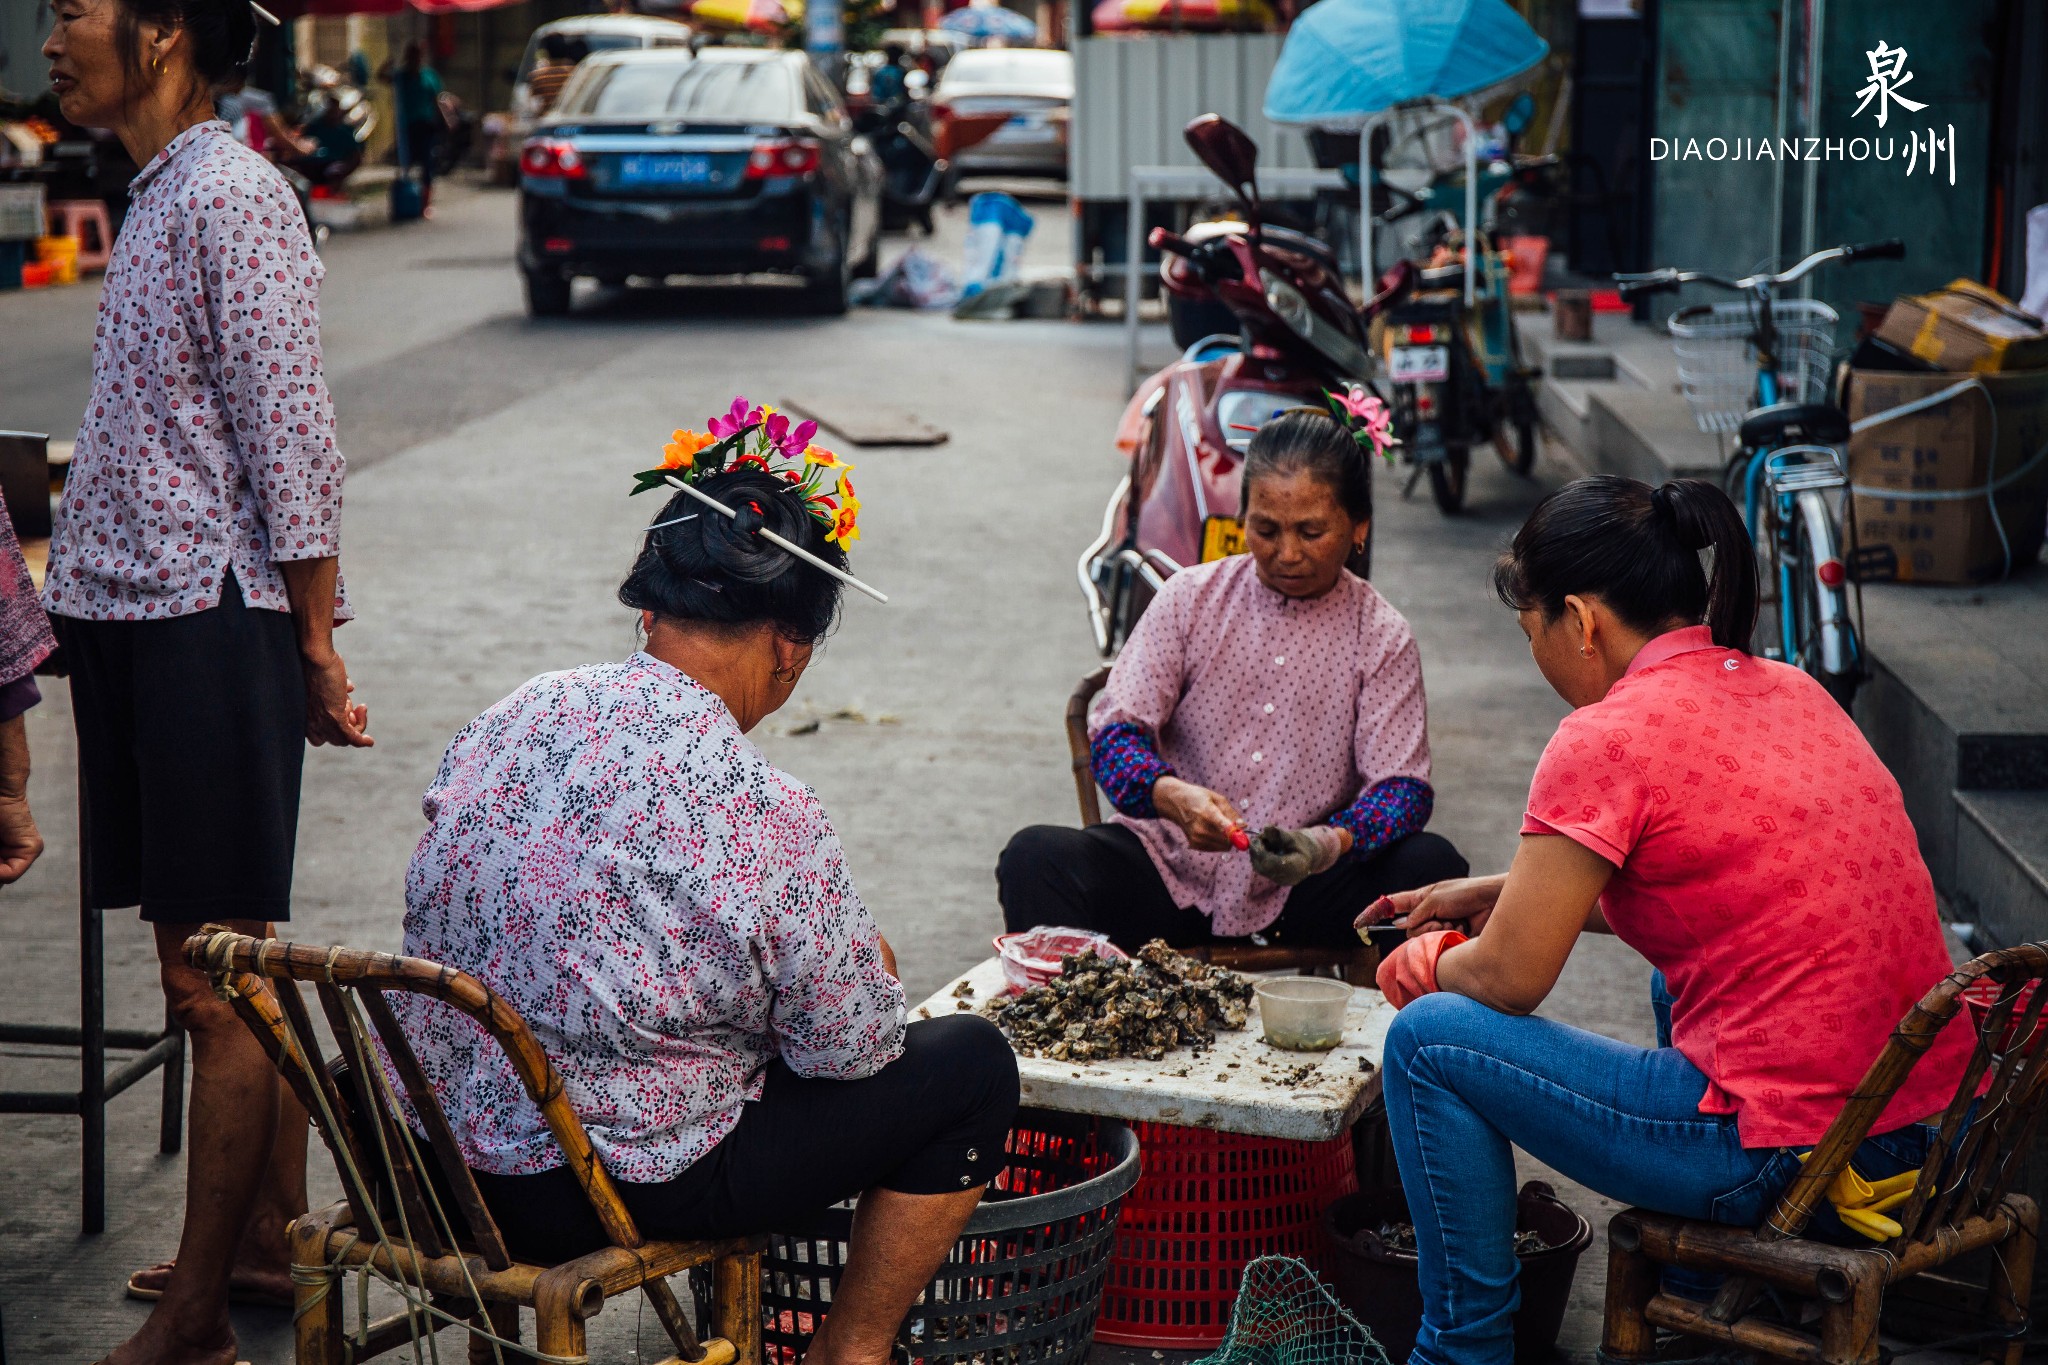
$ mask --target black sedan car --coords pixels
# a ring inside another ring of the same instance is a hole
[[[710,47],[606,52],[586,58],[520,152],[521,232],[518,253],[530,313],[537,316],[567,313],[572,279],[587,275],[615,285],[635,276],[793,274],[805,280],[807,300],[820,313],[844,312],[849,278],[874,270],[883,169],[875,153],[853,127],[836,93],[799,52]]]

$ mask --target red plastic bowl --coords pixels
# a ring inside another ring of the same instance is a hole
[[[999,935],[992,942],[1001,961],[1010,994],[1046,983],[1059,975],[1063,958],[1093,950],[1103,957],[1121,959],[1128,956],[1103,935],[1078,929],[1061,927],[1039,927],[1030,930]]]

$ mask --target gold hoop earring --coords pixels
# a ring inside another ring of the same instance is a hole
[[[800,675],[800,670],[793,665],[785,669],[771,669],[771,676],[777,681],[785,685],[794,685]]]

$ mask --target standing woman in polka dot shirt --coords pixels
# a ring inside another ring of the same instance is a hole
[[[1299,946],[1357,946],[1352,919],[1381,895],[1463,875],[1467,865],[1446,839],[1423,831],[1433,804],[1420,656],[1406,619],[1346,564],[1370,532],[1370,457],[1348,429],[1323,410],[1302,408],[1282,414],[1255,433],[1245,459],[1243,510],[1249,553],[1182,570],[1171,577],[1138,623],[1089,713],[1094,774],[1117,808],[1111,822],[1083,829],[1040,825],[1018,832],[1000,858],[997,881],[1008,928],[1060,925],[1101,931],[1129,950],[1157,937],[1177,946],[1251,937]]]
[[[180,956],[180,944],[208,920],[260,936],[288,915],[304,744],[369,745],[366,709],[354,703],[332,628],[349,614],[337,571],[343,470],[319,354],[317,300],[321,268],[289,184],[214,116],[214,94],[248,62],[256,21],[248,0],[57,0],[44,53],[62,113],[76,124],[112,130],[141,169],[104,281],[95,336],[94,382],[55,528],[44,595],[69,672],[79,755],[84,896],[97,909],[136,906],[153,929],[169,1011],[191,1036],[193,1068],[186,1219],[175,1263],[136,1273],[129,1292],[158,1302],[142,1329],[107,1358],[123,1364],[196,1365],[236,1360],[228,1295],[290,1303],[283,1226],[304,1207],[305,1122],[251,1035]]]

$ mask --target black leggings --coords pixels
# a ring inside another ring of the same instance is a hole
[[[1103,932],[1128,952],[1157,937],[1176,947],[1216,942],[1208,916],[1195,908],[1176,905],[1141,840],[1126,826],[1106,823],[1087,827],[1033,826],[1016,833],[998,860],[997,879],[1007,929],[1017,931],[1045,924]],[[1395,841],[1365,858],[1346,855],[1328,870],[1309,877],[1289,892],[1280,917],[1261,934],[1270,943],[1309,947],[1355,947],[1360,943],[1352,924],[1359,912],[1382,895],[1468,874],[1469,864],[1444,837],[1421,831]]]
[[[622,1199],[643,1234],[662,1239],[714,1238],[772,1231],[799,1231],[829,1207],[875,1186],[909,1194],[949,1193],[987,1183],[1005,1168],[1005,1143],[1020,1095],[1015,1056],[996,1026],[974,1015],[915,1021],[906,1028],[904,1054],[872,1077],[850,1081],[801,1078],[779,1061],[768,1064],[761,1099],[745,1104],[736,1128],[676,1178],[659,1184],[619,1183]],[[474,1175],[479,1191],[515,1257],[548,1261],[573,1257],[609,1244],[587,1200],[565,1166],[534,1176]]]

